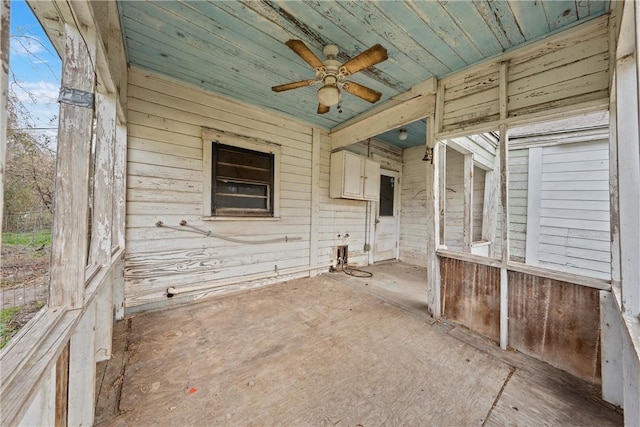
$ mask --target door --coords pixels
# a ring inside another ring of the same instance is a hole
[[[393,259],[397,259],[398,249],[399,219],[399,210],[398,199],[399,193],[398,182],[398,173],[393,171],[381,170],[380,175],[380,197],[377,206],[377,210],[375,222],[374,245],[374,262]]]

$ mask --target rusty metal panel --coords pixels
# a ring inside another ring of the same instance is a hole
[[[446,317],[498,342],[500,334],[500,272],[498,268],[442,257],[441,261],[442,313]]]
[[[509,289],[509,345],[515,349],[544,361],[592,383],[601,382],[599,336],[599,299],[598,290],[569,283],[517,272],[509,271],[508,275]]]

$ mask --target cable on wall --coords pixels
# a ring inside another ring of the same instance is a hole
[[[189,225],[185,219],[180,222],[180,227],[176,227],[164,224],[161,220],[156,222],[156,227],[162,227],[180,231],[190,232],[231,242],[235,243],[255,245],[277,243],[295,241],[299,241],[303,239],[300,237],[290,237],[286,236],[279,238],[264,240],[248,240],[238,239],[218,234]]]

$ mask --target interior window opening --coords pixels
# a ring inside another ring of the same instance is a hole
[[[510,259],[514,261],[554,270],[605,279],[610,279],[609,154],[608,112],[597,112],[592,114],[545,122],[511,129],[509,133],[509,161]]]
[[[487,133],[472,135],[442,141],[446,146],[441,161],[443,172],[440,176],[441,210],[441,244],[448,250],[490,256],[500,251],[496,249],[496,230],[498,226],[499,178],[498,139],[497,133]]]

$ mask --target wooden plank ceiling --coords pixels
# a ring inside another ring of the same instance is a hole
[[[338,58],[343,63],[378,42],[388,50],[389,59],[349,79],[383,93],[380,103],[433,76],[440,78],[496,55],[539,39],[608,12],[610,2],[602,0],[549,0],[527,1],[496,0],[458,1],[201,1],[146,1],[120,0],[119,4],[129,64],[154,71],[236,100],[282,113],[313,124],[330,129],[368,110],[373,105],[349,94],[343,94],[342,112],[333,106],[328,114],[318,115],[316,92],[319,86],[306,87],[279,93],[271,92],[272,86],[289,82],[314,78],[314,70],[283,43],[290,39],[301,39],[322,60],[322,47],[335,43],[341,49]],[[424,122],[410,127],[409,140],[399,141],[396,129],[381,139],[403,148],[424,143]],[[419,130],[421,134],[415,135],[411,128]]]

